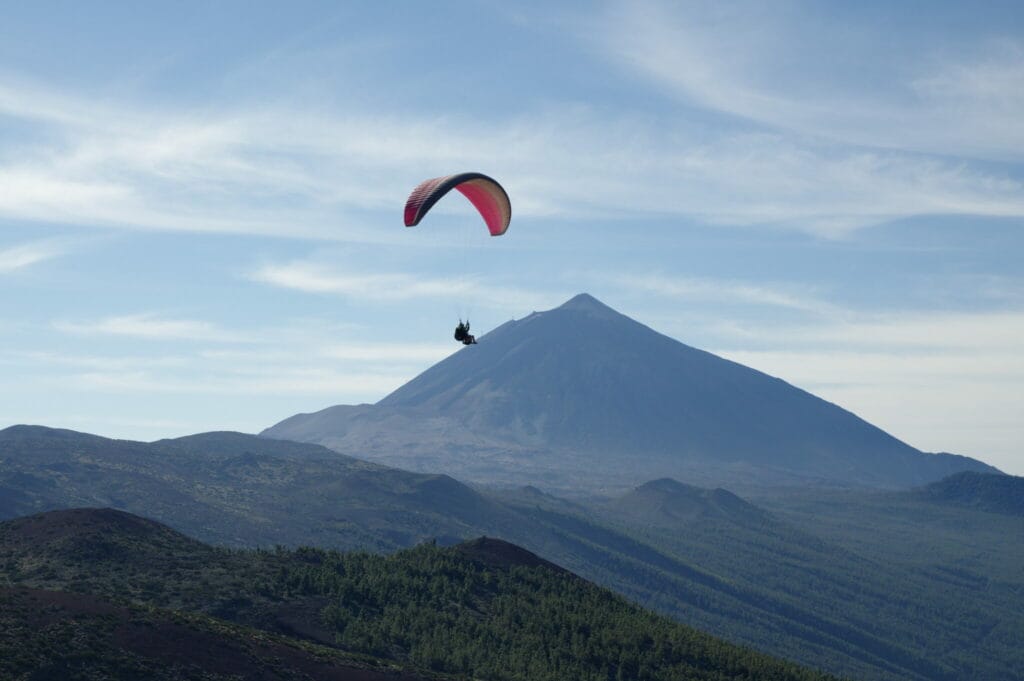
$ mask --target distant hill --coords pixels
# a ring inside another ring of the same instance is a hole
[[[64,509],[20,518],[6,522],[0,534],[0,550],[14,550],[20,547],[30,547],[37,558],[53,564],[68,560],[122,561],[143,564],[150,563],[159,564],[171,556],[184,553],[203,555],[212,551],[206,545],[185,536],[160,523],[128,513],[108,508],[90,508],[86,509]]]
[[[437,678],[434,674],[406,672],[392,662],[342,652],[322,644],[331,643],[330,636],[294,638],[295,624],[308,632],[311,628],[294,621],[295,612],[310,609],[299,604],[287,607],[258,593],[248,593],[246,585],[257,583],[269,566],[236,553],[213,548],[151,520],[110,508],[85,508],[47,512],[0,523],[0,585],[0,634],[0,678],[66,679],[87,678],[205,679],[309,679],[319,681],[425,681]],[[263,558],[272,564],[280,558],[266,553]]]
[[[585,293],[556,308],[503,324],[469,347],[436,364],[374,405],[340,406],[288,418],[261,433],[269,437],[318,443],[349,454],[414,470],[452,473],[466,480],[502,484],[543,484],[568,491],[636,485],[656,477],[673,477],[706,485],[743,484],[819,484],[903,487],[925,484],[962,470],[996,472],[991,467],[967,457],[922,453],[845,410],[774,377],[680,343],[618,313]]]
[[[1024,663],[1012,636],[976,637],[977,627],[996,632],[1024,627],[1024,590],[1017,566],[1024,564],[1024,519],[924,501],[907,492],[821,491],[806,517],[817,524],[812,533],[789,522],[810,490],[787,491],[785,502],[748,501],[722,489],[708,489],[661,478],[609,501],[566,500],[531,486],[486,493],[443,475],[411,473],[361,461],[318,446],[232,433],[211,433],[149,444],[39,427],[19,427],[0,431],[0,499],[20,515],[44,510],[118,505],[119,510],[66,510],[0,524],[0,550],[19,545],[19,585],[48,590],[65,588],[172,609],[191,608],[208,616],[329,645],[335,635],[309,619],[328,605],[319,595],[279,602],[269,596],[236,600],[231,590],[249,584],[273,594],[280,585],[260,572],[278,552],[239,553],[205,546],[137,515],[148,516],[205,541],[233,547],[319,545],[328,548],[393,552],[432,538],[476,565],[515,572],[549,562],[716,636],[854,678],[892,681],[993,678]],[[174,589],[159,586],[167,575],[174,575]],[[878,537],[890,538],[865,554]],[[289,587],[304,594],[301,579]],[[68,573],[66,565],[88,565]],[[896,501],[907,510],[893,513]]]
[[[709,489],[692,486],[668,478],[664,478],[643,484],[630,492],[609,502],[606,506],[607,510],[633,522],[648,525],[677,526],[682,522],[716,519],[744,525],[761,525],[771,516],[765,511],[722,488]]]
[[[275,440],[237,433],[210,433],[148,443],[118,440],[38,426],[17,426],[0,431],[0,519],[58,508],[108,506],[152,517],[206,541],[232,546],[319,544],[334,547],[353,547],[395,550],[435,536],[462,538],[512,523],[504,509],[448,476],[411,473],[358,460],[315,445]]]
[[[948,477],[924,487],[918,494],[922,498],[932,502],[964,507],[995,513],[1018,516],[1024,516],[1024,477],[968,472],[963,472]]]
[[[0,646],[0,678],[307,679],[343,681],[414,681],[437,678],[555,681],[581,678],[812,681],[827,676],[721,641],[644,610],[511,544],[482,540],[446,550],[429,544],[388,556],[328,552],[312,548],[289,551],[219,551],[179,536],[158,524],[115,511],[84,509],[0,522],[0,585]],[[148,555],[170,548],[170,565],[67,549],[66,540],[79,533]]]

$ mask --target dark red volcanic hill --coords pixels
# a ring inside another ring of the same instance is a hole
[[[396,670],[375,670],[344,659],[327,649],[311,649],[286,640],[245,630],[210,626],[204,622],[168,612],[127,608],[90,595],[22,588],[0,588],[0,623],[11,626],[0,626],[0,646],[6,636],[22,636],[18,641],[31,648],[31,641],[48,646],[46,661],[36,666],[31,679],[47,680],[93,678],[218,678],[239,678],[268,681],[302,678],[312,681],[428,681],[429,677]]]

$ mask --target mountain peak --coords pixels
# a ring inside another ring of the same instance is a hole
[[[645,483],[636,487],[634,492],[639,493],[684,493],[698,490],[699,488],[682,483],[670,477],[663,477]]]
[[[578,294],[559,306],[556,310],[575,311],[585,312],[590,314],[611,315],[619,316],[621,314],[589,294],[584,292]]]
[[[628,485],[667,476],[707,485],[833,483],[887,487],[923,484],[964,469],[988,470],[981,462],[926,455],[847,411],[773,377],[674,340],[610,308],[587,293],[580,293],[556,308],[505,323],[482,337],[478,347],[453,353],[370,407],[337,407],[291,418],[261,433],[265,436],[319,443],[378,462],[427,472],[458,471],[463,479],[504,485],[541,482],[549,489]]]

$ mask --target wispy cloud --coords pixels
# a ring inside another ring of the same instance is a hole
[[[624,108],[610,115],[568,103],[484,121],[460,116],[381,115],[372,111],[318,111],[284,104],[249,110],[152,111],[127,103],[103,103],[55,95],[40,87],[4,87],[0,81],[0,110],[49,133],[19,144],[18,151],[0,162],[0,214],[21,219],[142,229],[211,231],[374,242],[395,241],[400,231],[379,228],[382,210],[395,219],[410,187],[424,177],[458,168],[491,168],[499,160],[501,178],[515,198],[517,219],[551,218],[577,220],[618,216],[672,215],[724,224],[776,224],[830,235],[902,216],[928,214],[1024,215],[1024,186],[1017,178],[965,163],[882,150],[842,149],[776,133],[694,126],[676,117],[654,117]],[[672,69],[696,78],[706,61],[687,62],[688,56],[643,52],[630,58],[639,63],[676,64]],[[959,75],[955,80],[921,80],[917,87],[949,96],[970,79]],[[729,92],[731,83],[714,72],[699,78],[716,82],[709,92]],[[437,206],[439,212],[469,212],[464,201],[449,201]],[[680,42],[672,35],[634,48],[656,50],[660,44]],[[710,103],[726,110],[741,108]]]
[[[403,384],[409,378],[402,374],[377,371],[341,371],[319,368],[293,368],[287,372],[277,368],[274,372],[250,373],[231,375],[219,374],[210,376],[201,381],[146,371],[112,371],[75,373],[62,379],[66,385],[84,391],[148,394],[176,394],[239,396],[253,395],[310,395],[327,396],[336,399],[340,396],[358,399],[378,399]]]
[[[240,343],[253,342],[251,337],[245,334],[229,331],[209,322],[198,320],[165,318],[153,313],[108,317],[84,322],[66,321],[53,322],[57,330],[67,333],[86,335],[111,335],[154,340],[195,341],[227,343]]]
[[[650,274],[617,276],[610,280],[623,290],[642,292],[668,298],[690,301],[731,303],[784,308],[823,315],[828,314],[833,315],[842,312],[838,307],[805,291],[788,290],[783,287],[729,280]]]
[[[157,356],[151,355],[117,355],[63,354],[65,353],[35,351],[21,352],[14,351],[0,357],[0,361],[8,360],[22,364],[30,362],[38,366],[55,367],[71,367],[75,369],[102,371],[122,371],[139,370],[145,368],[171,369],[184,367],[190,364],[191,359],[183,355]]]
[[[1018,353],[1024,333],[1024,313],[1017,311],[965,312],[935,312],[907,311],[896,313],[857,313],[849,310],[838,317],[825,318],[814,324],[786,325],[765,325],[754,329],[750,324],[734,328],[736,341],[749,347],[752,340],[762,347],[783,347],[805,351],[824,348],[834,352],[855,351],[868,353],[889,352],[896,354],[908,354],[963,353],[965,361],[971,357],[1005,357]]]
[[[279,287],[308,293],[337,295],[361,301],[401,302],[427,299],[440,300],[455,298],[464,301],[472,301],[483,306],[500,304],[520,309],[544,309],[567,297],[558,292],[548,293],[503,285],[499,282],[485,281],[476,276],[438,277],[422,273],[388,272],[366,273],[358,270],[342,271],[339,267],[306,260],[298,260],[277,264],[265,264],[254,269],[248,276],[252,280]]]
[[[66,242],[55,240],[40,240],[0,249],[0,274],[8,273],[27,268],[41,262],[63,255],[67,250],[68,246]]]
[[[443,359],[457,350],[459,346],[453,344],[382,342],[375,340],[370,344],[353,340],[347,342],[326,340],[323,336],[328,334],[307,331],[297,334],[279,330],[277,334],[265,331],[261,335],[269,339],[271,347],[254,349],[206,349],[199,352],[200,358],[222,363],[227,366],[255,366],[268,367],[293,365],[297,362],[315,363],[366,368],[368,363],[386,367],[390,370],[396,367],[409,367],[411,371]],[[348,335],[366,334],[366,330],[350,331]]]
[[[1020,404],[1019,395],[1024,382],[1024,357],[1020,352],[1020,338],[1024,337],[1024,312],[987,313],[909,312],[903,314],[867,315],[839,322],[827,321],[815,326],[745,327],[722,342],[716,354],[779,377],[851,411],[917,447],[932,451],[953,451],[975,456],[1008,470],[1019,470]]]
[[[470,283],[454,278],[421,278],[401,273],[379,274],[351,274],[339,273],[319,264],[302,261],[294,261],[282,264],[270,264],[259,267],[250,275],[253,280],[280,287],[311,293],[325,293],[370,300],[405,300],[419,298],[432,298],[470,291]]]
[[[901,27],[872,24],[851,30],[851,16],[829,21],[817,12],[805,12],[799,3],[766,5],[744,2],[727,6],[712,2],[682,4],[651,1],[613,3],[595,31],[602,48],[612,59],[644,75],[685,102],[801,134],[827,137],[849,144],[1013,160],[1024,158],[1024,132],[1018,118],[1024,106],[1024,44],[1010,39],[979,37],[944,56],[935,49],[913,50],[914,36],[904,31],[897,42],[885,39]],[[895,53],[893,43],[905,48]]]
[[[132,354],[17,350],[0,351],[0,363],[12,369],[16,381],[21,371],[39,381],[102,394],[177,395],[187,394],[232,396],[242,399],[253,396],[302,395],[342,402],[379,399],[434,363],[456,351],[458,345],[391,341],[366,343],[365,329],[320,320],[302,319],[283,322],[267,328],[243,330],[227,328],[195,320],[165,318],[150,313],[75,323],[59,322],[54,325],[61,331],[75,335],[101,335],[174,342],[174,354],[145,355],[145,346],[136,344]],[[248,342],[253,337],[261,339],[258,345]]]
[[[916,353],[904,351],[720,351],[722,356],[781,378],[851,411],[918,448],[930,451],[952,451],[977,457],[1011,471],[1020,470],[1019,455],[1020,419],[1019,396],[1024,379],[1024,364],[1017,353],[978,354],[967,352]]]
[[[323,347],[320,351],[323,356],[336,360],[380,362],[394,364],[398,361],[406,363],[433,363],[441,360],[454,353],[458,347],[450,344],[378,343],[371,345],[350,343],[348,344],[333,344]]]

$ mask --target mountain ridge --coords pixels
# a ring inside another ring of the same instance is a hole
[[[447,475],[409,472],[349,457],[321,446],[227,432],[206,433],[150,443],[111,439],[67,430],[18,426],[0,431],[0,517],[13,517],[54,508],[107,506],[145,514],[214,543],[233,546],[315,543],[395,550],[437,535],[464,537],[481,521],[502,525],[507,512]]]
[[[1018,537],[1019,518],[923,501],[908,493],[847,490],[844,498],[876,499],[868,525],[834,507],[837,490],[811,490],[824,504],[805,515],[799,501],[765,506],[765,497],[755,503],[776,518],[765,521],[732,493],[659,479],[638,487],[710,501],[710,512],[662,514],[653,522],[598,506],[597,499],[568,501],[531,487],[495,493],[475,490],[446,475],[411,473],[351,459],[319,446],[230,433],[201,434],[181,442],[138,443],[64,431],[58,439],[42,430],[0,432],[0,502],[0,516],[23,515],[47,508],[111,505],[158,520],[199,539],[234,548],[309,545],[388,552],[435,539],[438,548],[483,535],[508,541],[640,603],[731,640],[856,677],[901,681],[939,678],[929,660],[959,671],[948,678],[968,679],[971,666],[993,670],[1012,668],[1020,656],[993,640],[978,642],[972,639],[970,622],[983,621],[1014,628],[1019,622],[1019,574],[1012,568],[1024,550],[1003,535]],[[202,554],[169,538],[151,553],[138,549],[129,533],[121,532],[118,511],[106,511],[113,522],[62,540],[59,554],[105,559],[115,568],[170,570],[183,577],[177,600],[203,585],[197,575],[208,561],[225,553]],[[281,631],[308,631],[295,619],[325,606],[311,601],[299,608],[270,613]],[[890,546],[870,557],[858,551],[883,532],[897,543],[897,561]],[[144,594],[148,580],[135,577],[118,594]],[[794,517],[825,523],[812,533],[791,524]],[[895,604],[887,596],[895,584],[907,597]],[[849,534],[852,545],[839,541],[853,521],[863,528]],[[901,500],[906,512],[893,517],[891,500]],[[928,631],[932,645],[917,641],[914,631]],[[42,555],[30,565],[42,568],[55,562]],[[891,567],[901,561],[919,564],[909,571]],[[907,522],[917,543],[905,548]],[[169,557],[183,553],[193,557],[184,563]],[[224,601],[224,614],[240,607]],[[729,500],[720,514],[717,500]]]
[[[574,485],[600,489],[616,484],[630,486],[658,477],[685,479],[704,485],[769,484],[816,484],[909,487],[928,483],[958,470],[998,471],[984,463],[955,455],[925,454],[848,411],[779,379],[672,339],[616,311],[587,294],[579,294],[557,308],[509,321],[477,339],[480,344],[461,350],[429,368],[373,405],[335,405],[311,414],[292,416],[263,431],[260,435],[319,443],[339,451],[412,470],[450,472],[472,482],[513,485],[561,482],[563,492]]]

